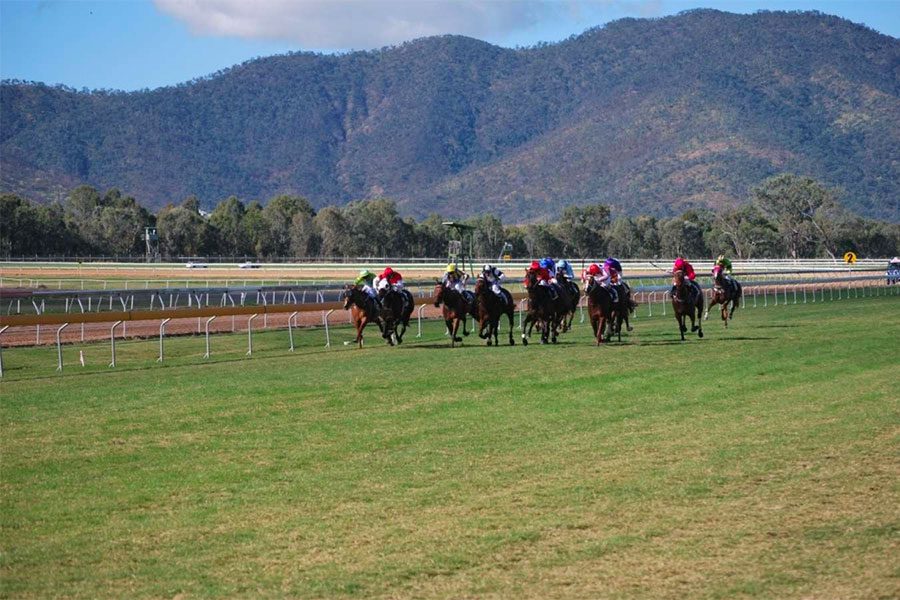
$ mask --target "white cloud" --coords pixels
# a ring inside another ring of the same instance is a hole
[[[272,39],[296,42],[302,48],[325,49],[369,49],[394,44],[419,37],[449,33],[488,39],[497,38],[518,30],[535,27],[543,21],[559,18],[570,19],[584,8],[593,9],[615,5],[648,3],[611,0],[154,0],[158,9],[186,22],[195,33],[256,39]]]

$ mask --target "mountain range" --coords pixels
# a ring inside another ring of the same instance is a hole
[[[333,55],[298,53],[255,59],[210,76],[176,86],[135,92],[81,91],[29,82],[4,81],[0,89],[0,189],[38,200],[53,200],[80,183],[119,188],[153,210],[194,194],[206,208],[231,195],[264,201],[282,193],[302,195],[317,207],[379,197],[394,199],[401,213],[419,218],[434,212],[453,218],[492,213],[511,223],[555,219],[568,204],[604,203],[620,214],[674,215],[690,208],[721,208],[749,201],[752,188],[775,173],[795,172],[841,189],[841,202],[859,215],[900,221],[900,41],[846,20],[815,12],[763,12],[741,15],[703,9],[658,19],[622,19],[558,43],[511,50],[461,36],[430,37],[379,50]]]

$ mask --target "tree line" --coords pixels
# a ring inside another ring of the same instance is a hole
[[[153,214],[115,188],[103,194],[89,185],[73,189],[63,202],[41,205],[12,194],[0,194],[0,256],[135,256],[145,254],[144,227],[157,228],[161,258],[226,256],[273,260],[287,258],[386,256],[444,257],[450,233],[439,215],[433,214],[421,221],[400,217],[394,202],[383,198],[315,209],[304,197],[280,195],[263,205],[256,200],[246,204],[233,195],[219,203],[209,215],[201,212],[198,199],[191,196],[179,204],[169,204]],[[497,257],[508,242],[515,257],[553,256],[647,258],[676,256],[707,257],[723,253],[739,259],[790,257],[836,257],[850,250],[861,256],[885,257],[900,254],[900,224],[862,218],[843,209],[837,200],[838,192],[810,178],[786,173],[767,179],[754,189],[748,203],[717,212],[691,209],[675,217],[625,216],[614,218],[608,205],[567,206],[554,222],[505,226],[497,216],[483,215],[463,221],[472,227],[471,252],[481,258]]]

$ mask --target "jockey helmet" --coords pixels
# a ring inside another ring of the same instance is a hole
[[[530,269],[535,270],[541,268],[541,264],[537,260],[533,260],[530,266]]]
[[[374,277],[374,274],[372,273],[368,270],[367,269],[363,269],[359,274],[358,278],[363,279],[365,279]]]
[[[544,258],[539,261],[539,266],[544,268],[551,269],[552,269],[553,263],[552,259],[548,257],[549,258]]]
[[[675,261],[674,266],[676,270],[683,269],[685,264],[685,260],[681,257],[678,257]]]
[[[592,263],[588,268],[588,273],[592,275],[597,275],[602,271],[597,263]]]
[[[561,270],[565,270],[569,267],[569,263],[567,260],[563,259],[558,264],[558,268]]]
[[[493,271],[493,266],[489,264],[484,264],[482,271],[482,272],[487,273],[489,273]]]
[[[388,266],[384,269],[383,274],[386,276],[393,274],[394,272],[392,268]]]
[[[720,254],[717,258],[716,262],[722,262],[726,259],[725,258],[724,254]]]
[[[447,273],[452,273],[456,271],[457,270],[457,266],[455,263],[451,263],[447,265],[446,270]]]

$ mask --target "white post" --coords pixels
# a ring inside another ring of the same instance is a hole
[[[419,306],[417,310],[418,328],[418,332],[416,336],[418,338],[420,338],[422,334],[422,313],[426,306],[424,304]]]
[[[292,322],[298,313],[298,311],[294,311],[296,312],[291,313],[288,320],[288,326],[290,346],[290,351],[294,353],[294,343],[292,329]]]
[[[247,325],[248,329],[248,350],[246,354],[248,356],[252,356],[252,322],[259,314],[254,314],[249,317]]]
[[[163,363],[164,351],[164,345],[165,325],[172,319],[166,318],[161,321],[159,332],[159,356],[157,362]]]
[[[111,348],[111,362],[108,366],[113,369],[116,365],[116,355],[115,338],[114,333],[115,329],[118,325],[124,322],[120,320],[115,322],[112,326],[110,330]]]
[[[334,308],[326,312],[323,310],[323,322],[325,329],[326,339],[326,343],[325,347],[327,348],[331,346],[330,341],[330,336],[328,322],[328,317],[334,312]]]
[[[58,364],[57,371],[60,372],[63,370],[63,362],[61,346],[61,333],[70,323],[65,323],[60,327],[58,329],[56,335],[58,355]]]
[[[207,360],[210,356],[209,328],[210,323],[217,317],[213,316],[206,320],[205,327],[205,335],[206,351],[204,357]]]
[[[0,344],[0,378],[2,378],[3,374],[3,370],[2,349],[2,344]],[[2,335],[9,327],[8,325],[1,328],[0,329],[0,335]]]

